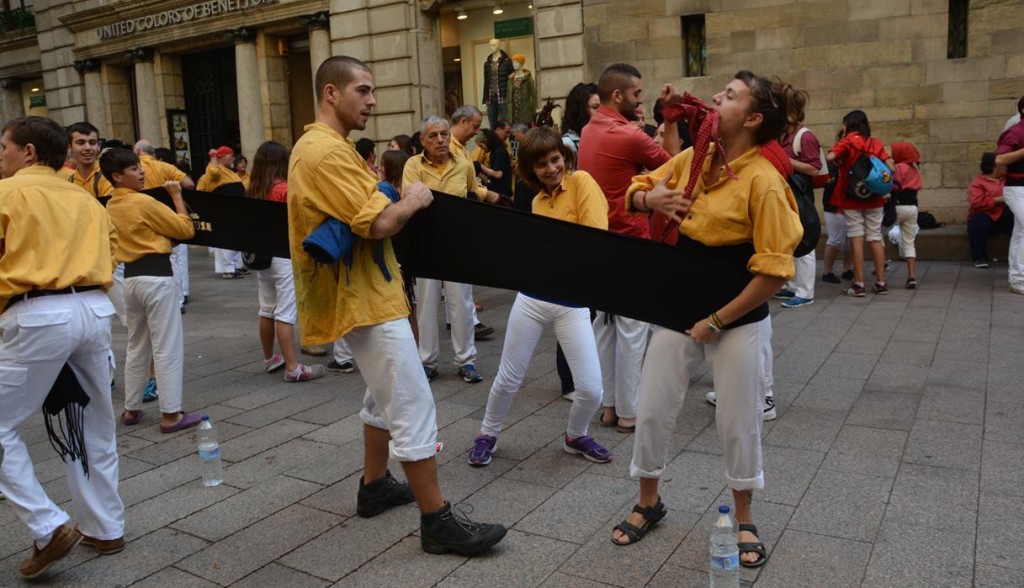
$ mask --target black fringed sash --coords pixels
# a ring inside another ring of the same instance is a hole
[[[71,368],[66,363],[58,375],[43,405],[44,421],[49,441],[64,462],[67,456],[73,461],[80,461],[85,477],[89,476],[88,458],[84,438],[84,410],[90,400]],[[56,428],[53,422],[56,416]]]

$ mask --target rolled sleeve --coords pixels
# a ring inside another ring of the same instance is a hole
[[[751,203],[753,216],[753,239],[755,253],[748,262],[747,268],[752,273],[787,279],[793,278],[795,271],[792,254],[803,235],[803,229],[800,223],[795,199],[787,186],[758,190],[755,186]]]
[[[381,192],[377,191],[367,200],[352,219],[350,224],[350,228],[353,233],[363,238],[370,239],[370,233],[372,225],[377,218],[386,207],[391,204],[391,200]]]

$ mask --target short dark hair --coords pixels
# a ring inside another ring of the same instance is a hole
[[[994,170],[996,166],[996,154],[993,152],[986,152],[982,154],[980,162],[980,171],[985,174],[991,174]]]
[[[66,158],[69,144],[67,131],[55,121],[48,118],[36,116],[28,116],[13,119],[3,126],[2,133],[9,133],[12,142],[23,148],[29,144],[33,144],[37,161],[50,167],[56,171],[62,167]]]
[[[845,133],[857,132],[866,138],[871,136],[871,131],[867,116],[862,110],[853,110],[843,117],[843,124],[845,128]]]
[[[775,76],[759,77],[747,70],[740,70],[734,77],[747,85],[752,101],[750,112],[762,114],[762,123],[754,132],[756,144],[762,145],[778,138],[783,134],[791,114],[802,119],[802,110],[807,101],[803,100],[806,93],[802,94]]]
[[[607,67],[601,75],[597,84],[597,93],[602,103],[607,103],[615,90],[619,90],[624,91],[633,84],[633,79],[641,79],[642,77],[638,69],[631,65],[623,63],[617,63]]]
[[[566,162],[566,171],[570,169],[573,159],[572,151],[564,144],[558,132],[549,127],[537,127],[526,133],[520,143],[517,155],[517,163],[516,167],[518,176],[533,188],[539,190],[543,189],[543,184],[537,176],[534,170],[534,165],[545,157],[552,151],[556,150],[561,153]]]
[[[317,104],[322,100],[325,87],[329,84],[342,88],[349,84],[355,77],[353,72],[358,69],[370,72],[372,71],[367,64],[353,57],[347,56],[334,56],[327,59],[318,67],[315,77],[315,86],[317,94]]]
[[[100,169],[103,175],[111,184],[117,187],[113,175],[116,174],[122,174],[124,170],[134,165],[140,164],[138,155],[128,148],[111,148],[104,151],[99,157]]]
[[[86,121],[81,121],[68,126],[66,130],[69,138],[76,132],[80,134],[87,135],[95,133],[98,138],[99,132],[97,127]]]
[[[355,147],[360,156],[365,160],[376,150],[376,144],[371,139],[363,137],[356,141]]]
[[[1018,100],[1017,105],[1017,110],[1023,117],[1024,115],[1024,96],[1023,96]]]

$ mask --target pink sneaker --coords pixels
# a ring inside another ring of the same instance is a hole
[[[268,359],[264,360],[265,369],[267,373],[272,373],[277,371],[284,367],[285,367],[285,361],[280,354],[276,354]]]
[[[300,382],[309,381],[321,378],[325,375],[326,371],[323,365],[319,364],[311,366],[300,364],[295,371],[286,371],[284,377],[285,382]]]

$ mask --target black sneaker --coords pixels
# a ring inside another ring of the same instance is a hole
[[[331,371],[339,372],[344,373],[350,373],[354,372],[355,368],[353,361],[347,361],[342,363],[338,363],[337,361],[332,359],[331,361],[326,364],[326,368]]]
[[[471,522],[464,514],[453,509],[450,503],[446,501],[443,508],[433,513],[421,515],[421,547],[428,554],[442,554],[450,552],[466,555],[471,555],[485,551],[502,540],[508,531],[504,526],[496,524],[484,524]]]
[[[369,518],[379,515],[389,508],[414,502],[414,497],[407,483],[399,482],[387,470],[384,477],[365,486],[361,476],[357,498],[357,513],[360,517]]]
[[[852,281],[854,277],[854,273],[852,269],[851,270],[847,270],[842,273],[841,276],[842,279]]]
[[[481,323],[474,326],[474,338],[480,340],[484,340],[491,336],[495,331],[493,327],[487,326]]]
[[[834,273],[830,272],[823,275],[822,280],[824,282],[837,284],[841,283],[841,279],[834,274]]]

